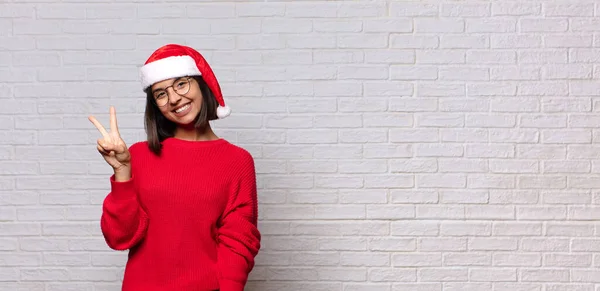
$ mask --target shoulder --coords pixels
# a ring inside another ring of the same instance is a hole
[[[129,147],[129,151],[132,157],[132,158],[137,157],[146,157],[153,154],[150,149],[147,141],[141,141],[133,143]]]
[[[242,160],[245,162],[252,162],[254,161],[253,157],[249,151],[242,147],[238,145],[234,144],[230,142],[227,142],[227,151],[231,156],[237,160]]]
[[[254,164],[254,159],[252,155],[249,151],[242,147],[234,144],[228,141],[226,147],[226,152],[230,162],[234,164],[238,167],[247,169],[251,168],[253,170],[255,165]]]
[[[129,146],[129,150],[133,155],[134,151],[135,153],[139,153],[145,151],[149,152],[148,143],[147,141],[139,141],[134,143]]]

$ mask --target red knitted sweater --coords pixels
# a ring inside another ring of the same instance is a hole
[[[130,181],[116,182],[113,174],[110,178],[111,191],[104,200],[101,227],[105,239],[109,247],[116,250],[129,250],[122,291],[243,291],[249,274],[254,266],[254,259],[259,250],[261,235],[257,228],[257,195],[254,162],[252,156],[245,150],[222,139],[211,141],[194,142],[169,137],[163,142],[162,156],[158,157],[148,150],[147,142],[139,142],[130,146],[132,175]]]

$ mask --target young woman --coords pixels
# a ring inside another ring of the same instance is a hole
[[[231,112],[224,102],[218,82],[206,61],[196,50],[186,46],[170,44],[157,49],[141,68],[142,89],[147,95],[145,118],[146,141],[134,143],[129,149],[119,134],[115,109],[110,107],[110,131],[106,130],[93,116],[88,117],[104,137],[98,139],[97,149],[115,172],[110,178],[111,190],[104,200],[101,221],[102,232],[109,247],[116,250],[129,250],[122,291],[207,291],[211,290],[230,291],[243,291],[260,246],[260,233],[257,227],[257,192],[253,157],[246,151],[217,136],[211,129],[208,121],[228,116]]]

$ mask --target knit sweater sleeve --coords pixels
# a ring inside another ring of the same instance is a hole
[[[243,291],[249,274],[253,268],[255,263],[255,258],[260,248],[260,243],[261,235],[257,227],[257,194],[254,162],[251,157],[245,159],[236,189],[231,195],[227,206],[222,218],[218,233],[218,265],[220,277],[220,291]]]
[[[104,200],[103,205],[103,210],[101,218],[101,229],[106,242],[110,248],[117,250],[125,250],[129,249],[138,243],[145,236],[146,228],[148,224],[148,216],[140,206],[137,199],[137,194],[134,185],[134,177],[127,181],[120,182],[115,180],[115,176],[113,174],[110,178],[111,190]]]

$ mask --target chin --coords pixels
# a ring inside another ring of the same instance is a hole
[[[173,121],[177,126],[184,127],[189,127],[193,125],[194,121],[194,119],[188,119],[186,118],[185,120],[181,119],[171,119],[172,123]]]
[[[172,121],[178,125],[181,126],[192,126],[195,122],[197,114],[191,115],[193,114],[189,114],[189,116],[183,117],[172,117],[171,121]]]

